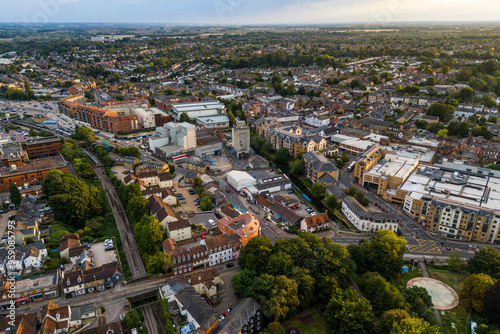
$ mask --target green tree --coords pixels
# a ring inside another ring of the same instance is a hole
[[[402,320],[405,319],[410,318],[410,314],[406,310],[402,309],[392,309],[384,312],[379,318],[378,323],[380,330],[380,334],[390,334],[394,326]]]
[[[437,136],[441,138],[447,138],[448,134],[448,130],[446,129],[442,129],[437,132]]]
[[[157,251],[154,255],[146,257],[146,267],[148,274],[161,274],[166,273],[172,269],[172,261],[169,255],[162,251]]]
[[[311,193],[312,197],[318,200],[323,200],[326,195],[326,190],[322,183],[316,183],[312,185],[311,189]]]
[[[76,140],[81,140],[85,141],[86,145],[90,145],[95,139],[96,138],[94,132],[90,129],[84,126],[78,126],[75,128],[75,132],[71,137]]]
[[[468,101],[471,100],[475,93],[474,89],[470,87],[464,87],[466,88],[462,88],[457,95],[458,98],[464,101]]]
[[[338,208],[339,204],[336,197],[333,195],[326,197],[325,203],[328,208],[332,210],[334,210]]]
[[[278,322],[272,322],[268,325],[267,329],[267,333],[272,334],[281,334],[285,332],[285,328]]]
[[[464,261],[462,260],[460,252],[451,252],[448,257],[446,261],[451,271],[457,272],[458,271],[462,270],[464,266]]]
[[[149,216],[144,216],[139,223],[136,224],[133,231],[134,237],[137,243],[138,248],[141,254],[146,254],[151,255],[156,253],[163,238],[163,230],[161,225],[155,217]]]
[[[229,120],[230,124],[230,126],[234,126],[232,125],[236,124],[236,119],[232,111],[229,110],[227,113],[227,116]]]
[[[441,73],[444,74],[448,74],[450,69],[450,67],[446,65],[441,68]]]
[[[427,111],[428,115],[440,117],[439,118],[441,122],[446,122],[450,121],[453,117],[455,110],[455,108],[451,105],[444,104],[440,103],[436,103],[431,105]]]
[[[18,205],[20,204],[22,199],[21,196],[20,192],[16,185],[12,184],[9,188],[10,196],[10,201],[17,206]]]
[[[432,299],[427,290],[424,288],[413,286],[405,291],[405,299],[410,307],[409,309],[412,314],[424,319],[425,320],[432,323],[434,320],[434,315],[430,308],[433,306]]]
[[[330,333],[339,334],[348,334],[355,333],[359,334],[370,333],[370,329],[372,321],[370,302],[364,298],[360,299],[353,288],[351,286],[345,290],[338,288],[335,289],[326,310],[325,315],[326,322]]]
[[[212,209],[213,202],[211,198],[208,196],[203,196],[205,197],[201,198],[200,205],[200,209],[203,211],[211,211]]]
[[[140,196],[133,196],[128,202],[126,209],[128,217],[132,225],[133,226],[142,219],[142,217],[148,214],[149,207],[148,202],[144,197]]]
[[[296,178],[302,177],[304,175],[305,171],[305,163],[303,159],[298,159],[291,161],[289,164],[290,175],[291,175]]]
[[[141,318],[137,310],[133,309],[129,311],[128,311],[124,318],[122,320],[122,326],[130,329],[139,327],[140,326]]]
[[[283,147],[276,152],[275,156],[275,160],[276,162],[285,164],[286,163],[290,160],[290,157],[289,152],[287,148]]]
[[[422,319],[413,317],[411,318],[407,318],[403,319],[398,323],[395,324],[390,334],[440,334],[439,328],[435,326],[431,326],[429,323]]]
[[[344,164],[346,164],[350,160],[347,153],[344,151],[342,154],[342,155],[341,159]]]
[[[395,308],[406,309],[406,302],[395,286],[386,281],[379,273],[367,272],[362,276],[361,285],[364,297],[371,303],[373,311],[376,316],[380,316],[385,311]]]
[[[272,243],[270,239],[264,235],[260,237],[255,237],[249,240],[248,242],[241,252],[238,261],[239,264],[242,269],[247,269],[252,270],[257,273],[265,272],[266,263],[261,259],[268,259],[272,252]]]
[[[238,291],[239,292],[244,296],[248,296],[248,291],[255,279],[257,275],[255,271],[250,269],[244,269],[239,272],[239,273],[232,276],[231,280],[231,284],[234,290]]]
[[[105,224],[105,218],[103,217],[93,217],[85,222],[85,227],[90,230],[90,235],[93,237],[99,237],[103,235],[104,228]]]
[[[493,277],[497,277],[500,272],[500,251],[494,248],[489,247],[487,248],[483,248],[476,252],[474,256],[468,261],[467,266],[467,271],[473,274],[482,273],[489,275]]]
[[[189,114],[183,113],[182,113],[179,119],[180,122],[189,122],[191,120],[189,116],[187,115]]]
[[[467,277],[462,283],[460,288],[460,292],[461,300],[464,306],[468,310],[472,309],[482,314],[484,306],[484,298],[489,288],[494,284],[495,284],[495,280],[489,276],[480,272],[479,274],[473,274]]]
[[[490,286],[487,290],[483,301],[484,309],[484,314],[487,319],[492,323],[500,326],[500,283],[498,280],[494,285]]]

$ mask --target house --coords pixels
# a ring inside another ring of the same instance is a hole
[[[272,220],[278,223],[281,222],[287,223],[292,225],[299,226],[301,221],[303,218],[292,210],[288,208],[277,202],[273,202],[269,208],[272,214],[271,216]]]
[[[172,260],[173,271],[174,275],[192,272],[194,268],[201,266],[206,266],[209,260],[209,256],[208,251],[205,245],[195,245],[187,249],[182,249],[177,245],[176,241],[170,238],[166,238],[162,243],[163,251],[167,254],[169,254]]]
[[[46,334],[65,333],[69,332],[70,328],[80,326],[82,323],[82,319],[80,315],[72,311],[72,306],[59,306],[51,301],[43,307],[41,313],[41,317],[42,323],[40,333]]]
[[[167,224],[170,222],[177,221],[178,219],[175,213],[169,205],[163,202],[161,198],[156,195],[154,195],[149,198],[149,206],[151,214],[159,221],[165,231],[167,230]]]
[[[80,239],[78,234],[68,234],[70,235],[65,235],[61,237],[59,247],[59,251],[60,257],[69,260],[69,249],[79,246],[80,246]]]
[[[135,165],[139,164],[140,163],[140,159],[136,157],[126,156],[128,157],[123,158],[123,162],[124,170],[126,173],[133,173]]]
[[[268,169],[270,165],[268,160],[259,155],[256,155],[249,163],[249,167],[252,169]]]
[[[224,284],[217,270],[215,269],[207,269],[209,270],[200,271],[184,276],[184,279],[194,288],[196,292],[203,296],[205,295],[210,298],[217,294],[217,286]]]
[[[268,200],[263,196],[257,193],[256,193],[252,195],[255,201],[255,204],[260,208],[266,212],[270,212],[270,210],[271,202]]]
[[[209,257],[209,266],[217,265],[218,264],[232,260],[233,260],[233,250],[231,246],[231,242],[227,234],[222,234],[220,235],[215,235],[200,241],[200,244],[205,245],[208,251]]]
[[[302,155],[305,163],[306,175],[311,182],[315,183],[320,182],[320,178],[326,175],[330,175],[330,178],[323,179],[324,185],[330,184],[334,184],[338,178],[338,170],[336,166],[327,158],[319,152],[309,152]]]
[[[16,315],[13,320],[9,317],[5,317],[0,319],[0,334],[33,334],[37,333],[37,327],[39,323],[37,313],[25,313]]]
[[[80,259],[81,254],[88,250],[88,245],[82,245],[80,246],[71,248],[68,253],[69,259],[69,260],[73,265],[77,265],[78,261],[79,257]]]
[[[127,185],[132,184],[130,183],[135,183],[139,185],[141,190],[142,191],[146,190],[146,185],[141,179],[136,176],[132,174],[128,174],[123,180],[124,184]]]
[[[168,237],[176,241],[176,242],[185,240],[193,238],[192,237],[191,224],[189,220],[187,219],[181,219],[183,220],[179,220],[167,223],[167,233]]]
[[[168,300],[169,312],[173,315],[181,314],[186,320],[187,325],[180,329],[183,332],[194,331],[195,329],[197,333],[212,334],[219,325],[219,317],[189,283],[183,279],[175,278],[170,280],[167,284],[159,288],[161,298]]]
[[[230,235],[237,235],[239,238],[243,247],[244,247],[251,238],[256,237],[261,235],[261,229],[259,220],[255,216],[254,214],[249,212],[250,213],[245,213],[234,218],[229,219],[225,217],[222,218],[217,221],[218,227],[221,232]]]
[[[306,232],[310,232],[310,233],[326,229],[330,227],[330,220],[327,213],[322,213],[315,216],[307,217],[302,220],[300,226],[301,231]]]
[[[100,292],[108,288],[112,288],[118,282],[122,280],[123,276],[121,268],[118,262],[112,262],[103,265],[103,266],[85,270],[81,269],[69,272],[66,272],[61,275],[61,284],[66,298],[93,292],[96,291]]]
[[[85,329],[81,331],[79,331],[79,334],[122,334],[122,327],[120,321],[115,321],[108,324],[105,323],[105,319],[106,318],[102,317],[99,319],[99,323],[97,327],[89,329]],[[104,321],[101,321],[101,318],[104,318]]]
[[[37,276],[33,276],[16,282],[16,303],[23,303],[58,297],[60,284],[59,277],[59,270]]]
[[[191,171],[185,175],[184,180],[187,183],[194,183],[194,179],[199,176],[199,173]]]

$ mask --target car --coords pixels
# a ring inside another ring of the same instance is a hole
[[[296,210],[298,208],[295,206],[290,207],[294,210]]]
[[[274,170],[275,169],[271,169],[270,172],[273,172]]]
[[[446,247],[446,250],[451,250],[451,248],[450,247]]]
[[[310,206],[309,206],[305,208],[305,210],[309,210],[313,208]]]
[[[114,246],[108,246],[110,247],[105,247],[105,251],[107,251],[114,250]]]
[[[208,221],[211,226],[216,226],[216,224],[214,220],[210,219],[208,220],[210,221]]]
[[[295,192],[292,190],[287,192],[289,193],[287,194],[293,194]]]
[[[185,200],[185,197],[179,197],[178,199],[182,201]]]
[[[228,188],[226,188],[226,193],[230,193],[230,189]]]
[[[227,263],[226,266],[226,268],[230,268],[234,266],[234,264],[232,263]]]
[[[311,212],[310,214],[311,216],[315,216],[318,214],[315,212]]]
[[[234,293],[237,299],[240,299],[241,298],[241,294],[236,290],[234,290]]]
[[[178,192],[177,197],[182,197],[183,196],[180,192],[179,194]]]
[[[219,319],[222,320],[225,318],[224,314],[223,316],[222,314]]]
[[[180,204],[184,204],[188,203],[184,200],[185,201],[180,201]]]
[[[301,204],[305,204],[305,203],[302,199],[300,202]]]
[[[223,314],[223,316],[226,316],[224,317],[228,316],[228,312],[226,310]]]

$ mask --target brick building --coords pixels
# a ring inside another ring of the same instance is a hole
[[[57,156],[61,151],[62,146],[61,139],[55,135],[50,137],[35,137],[27,140],[22,143],[22,147],[26,152],[30,160],[48,157],[53,156]]]

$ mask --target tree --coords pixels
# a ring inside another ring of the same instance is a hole
[[[419,318],[412,317],[410,318],[406,318],[395,324],[390,334],[440,334],[439,328],[435,326],[431,326],[429,323],[424,320]]]
[[[232,125],[236,124],[236,119],[232,111],[229,110],[227,113],[227,116],[229,120],[230,124],[230,126],[234,126]]]
[[[290,157],[289,152],[287,148],[283,147],[284,148],[281,148],[276,152],[275,157],[276,162],[285,164],[286,163],[289,161]]]
[[[162,251],[158,251],[154,255],[146,257],[146,267],[148,274],[161,274],[166,273],[172,269],[172,261],[170,255],[169,255]]]
[[[426,129],[429,124],[428,122],[421,120],[415,120],[414,122],[416,127],[419,129]]]
[[[484,314],[490,322],[500,326],[500,281],[497,281],[496,283],[488,288],[483,301],[484,309]]]
[[[213,202],[211,198],[209,196],[205,196],[201,199],[200,204],[200,209],[203,211],[211,211],[212,209]]]
[[[196,176],[193,181],[193,185],[195,188],[201,186],[202,186],[203,181],[200,177]]]
[[[500,272],[500,252],[496,249],[488,247],[489,248],[483,248],[476,252],[474,256],[468,261],[467,266],[467,271],[474,274],[479,273],[483,273],[489,275],[493,277],[497,277]]]
[[[450,67],[446,65],[441,68],[441,73],[444,74],[448,74],[450,69]]]
[[[311,189],[311,193],[312,197],[318,200],[323,200],[326,195],[326,190],[322,183],[316,183],[312,185]]]
[[[85,141],[86,145],[88,145],[94,141],[96,137],[94,133],[91,129],[84,126],[79,126],[75,128],[75,132],[71,137],[76,140],[81,140]]]
[[[272,334],[281,334],[285,332],[285,328],[278,322],[273,322],[269,324],[267,328],[267,333]]]
[[[144,216],[135,226],[133,232],[134,237],[137,242],[138,250],[143,254],[147,254],[151,255],[156,253],[159,249],[159,245],[163,238],[163,230],[161,225],[155,217],[149,216]]]
[[[130,329],[139,327],[141,319],[139,314],[136,309],[131,309],[133,310],[128,311],[124,318],[122,320],[122,326]]]
[[[397,85],[396,89],[396,93],[402,92],[403,90],[403,89],[402,85]]]
[[[189,122],[191,120],[189,116],[187,115],[189,114],[183,113],[182,113],[179,119],[180,122]]]
[[[90,230],[90,235],[94,237],[98,237],[102,236],[103,230],[104,232],[105,218],[103,217],[93,217],[85,222],[85,227]]]
[[[305,171],[305,163],[303,159],[298,159],[291,161],[289,164],[290,175],[294,176],[296,178],[302,177],[304,175]]]
[[[266,263],[261,259],[268,259],[272,252],[272,242],[268,237],[264,236],[256,237],[249,240],[248,242],[241,252],[238,261],[239,264],[242,269],[248,269],[252,270],[257,273],[265,272]]]
[[[479,274],[473,274],[467,277],[462,283],[460,288],[460,292],[461,300],[468,311],[472,309],[479,313],[483,312],[484,306],[483,302],[487,291],[494,283],[495,285],[495,280],[489,276],[480,272]]]
[[[466,88],[462,88],[457,95],[458,98],[464,100],[462,101],[466,101],[471,100],[475,93],[473,88],[469,87],[464,87]]]
[[[240,293],[244,296],[248,296],[248,291],[251,286],[253,283],[257,275],[255,271],[250,269],[244,269],[239,272],[239,273],[232,276],[231,280],[231,284],[234,290],[238,291]]]
[[[373,312],[376,316],[380,316],[384,312],[391,309],[396,308],[404,309],[406,305],[405,299],[404,299],[395,286],[386,281],[379,273],[367,272],[362,276],[361,285],[364,297],[369,301],[372,306]]]
[[[350,287],[345,290],[338,288],[335,289],[329,302],[325,314],[326,322],[330,333],[341,334],[347,334],[356,333],[358,334],[369,333],[372,320],[370,302],[364,298],[360,299],[353,288]]]
[[[441,122],[446,122],[450,121],[453,117],[455,110],[455,108],[451,105],[444,104],[440,103],[436,103],[431,105],[427,111],[428,115],[440,117],[439,118]]]
[[[448,134],[448,130],[446,129],[442,129],[437,132],[437,136],[441,138],[447,138]]]
[[[380,330],[380,334],[389,334],[395,325],[404,319],[410,318],[410,314],[406,310],[400,309],[392,309],[384,312],[380,317],[378,323]]]
[[[9,197],[12,203],[16,205],[16,206],[20,204],[22,199],[21,196],[20,192],[16,185],[12,184],[9,188],[10,196],[11,197]]]
[[[412,314],[425,319],[431,322],[434,316],[430,308],[433,306],[432,298],[431,297],[426,289],[421,287],[414,286],[405,290],[405,299],[409,306]]]
[[[342,154],[342,155],[341,159],[344,164],[348,162],[349,162],[350,159],[349,158],[346,152],[344,151]]]
[[[446,261],[451,271],[455,271],[454,272],[462,270],[464,266],[464,263],[462,259],[461,260],[461,256],[460,252],[451,252],[449,255],[447,260]]]
[[[330,195],[332,196],[328,196],[325,201],[326,206],[330,209],[333,210],[337,209],[339,205],[337,199],[334,195]]]

